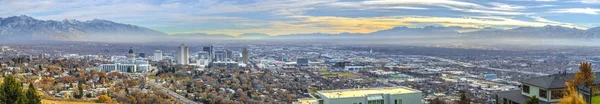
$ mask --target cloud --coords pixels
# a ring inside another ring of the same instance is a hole
[[[272,35],[297,34],[298,33],[330,33],[334,34],[347,32],[352,33],[369,33],[381,30],[391,29],[398,26],[419,27],[419,24],[426,24],[446,26],[455,26],[479,28],[490,27],[508,28],[524,26],[537,27],[548,25],[557,25],[561,26],[582,28],[583,27],[578,27],[571,24],[548,20],[540,17],[531,17],[537,20],[535,21],[525,21],[502,17],[494,16],[482,16],[460,17],[442,17],[420,16],[399,16],[379,17],[357,18],[340,17],[330,16],[294,16],[293,18],[298,19],[298,22],[283,22],[281,21],[269,23],[267,27],[262,28],[246,29],[225,30],[203,31],[213,34],[232,34],[255,33],[264,33]]]
[[[344,7],[348,7],[357,8],[361,10],[368,9],[405,9],[426,10],[430,8],[420,7],[418,6],[433,6],[449,8],[449,9],[462,12],[477,13],[485,14],[490,15],[527,15],[532,13],[517,12],[516,10],[522,10],[530,8],[534,8],[532,7],[521,6],[515,5],[511,5],[497,2],[491,3],[487,6],[474,3],[460,1],[448,0],[369,0],[371,1],[353,2],[336,2],[328,4],[330,6]],[[546,6],[551,6],[549,5],[543,5]]]
[[[530,18],[532,18],[537,21],[543,23],[545,23],[553,25],[557,25],[575,28],[584,29],[584,27],[577,26],[570,23],[561,22],[550,20],[537,16],[530,16]]]
[[[489,9],[497,10],[512,11],[517,10],[521,10],[526,9],[528,8],[524,6],[512,5],[502,3],[494,2],[489,4],[495,7],[493,7]]]
[[[600,0],[576,0],[577,2],[591,4],[596,4],[600,3]]]
[[[476,13],[480,13],[490,15],[529,15],[533,13],[514,12],[512,11],[498,11],[492,10],[476,9],[468,9],[460,8],[449,6],[445,6],[445,7],[450,9],[452,10],[466,12]]]
[[[367,33],[399,26],[419,27],[428,24],[447,26],[479,27],[503,27],[510,28],[518,26],[531,26],[558,25],[572,27],[578,27],[570,23],[558,22],[559,20],[550,20],[540,17],[539,10],[551,13],[573,13],[597,15],[600,11],[595,8],[576,8],[554,9],[543,7],[566,7],[562,5],[544,5],[534,1],[541,0],[524,0],[530,4],[524,5],[501,1],[491,2],[493,3],[456,0],[377,0],[355,1],[321,0],[189,0],[171,0],[167,1],[157,0],[47,0],[43,1],[31,0],[0,0],[0,17],[20,15],[29,15],[39,19],[50,20],[75,19],[81,20],[102,19],[111,20],[117,22],[144,26],[170,33],[182,33],[199,32],[224,34],[265,33],[273,35],[307,33],[340,33],[344,32],[361,33]],[[582,3],[593,3],[598,0],[578,0]],[[589,4],[572,3],[582,5]],[[441,10],[445,13],[437,13]],[[535,12],[531,8],[536,8]]]
[[[552,13],[565,13],[580,14],[584,14],[597,15],[600,11],[600,9],[592,8],[565,8],[563,9],[554,9],[549,12]]]
[[[473,3],[459,1],[447,0],[374,0],[372,1],[366,1],[362,2],[365,4],[372,5],[388,5],[407,4],[412,4],[429,5],[447,5],[465,7],[482,7],[484,6]]]

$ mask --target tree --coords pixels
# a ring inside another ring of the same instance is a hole
[[[112,102],[112,99],[108,96],[106,95],[103,95],[99,96],[98,100],[99,98],[99,103],[108,103]]]
[[[84,95],[82,81],[79,81],[78,84],[78,90],[75,96],[74,97],[78,99],[81,99]]]
[[[63,82],[64,83],[73,83],[77,78],[74,76],[69,75],[61,77],[61,79]]]
[[[583,62],[582,62],[579,67],[580,71],[576,73],[572,81],[566,82],[565,81],[566,89],[563,98],[560,99],[559,103],[562,104],[586,104],[585,100],[583,98],[579,93],[578,95],[577,89],[576,89],[578,85],[583,84],[587,86],[591,86],[593,82],[596,77],[594,73],[592,73],[591,63]]]
[[[0,87],[0,104],[23,104],[27,102],[28,102],[26,97],[24,93],[23,92],[21,83],[15,80],[15,79],[12,75],[8,75],[10,76],[5,77],[1,86]]]
[[[532,97],[525,101],[525,104],[539,104],[539,98],[538,98],[535,96]]]
[[[461,104],[470,104],[471,102],[471,101],[467,96],[465,93],[466,92],[462,92],[460,95],[460,100],[456,103]]]
[[[592,64],[587,62],[582,62],[581,64],[580,62],[579,72],[575,73],[574,83],[574,86],[579,86],[577,85],[583,84],[587,86],[593,85],[592,84],[593,82],[596,77],[594,73],[592,71]]]
[[[586,102],[583,98],[576,90],[576,88],[574,82],[565,82],[566,86],[565,96],[562,96],[564,97],[560,99],[559,104],[586,104]]]
[[[436,98],[431,100],[431,104],[447,104],[444,100],[436,97]]]
[[[27,100],[28,98],[28,103],[26,104],[41,104],[41,100],[39,94],[38,96],[36,88],[33,85],[33,83],[31,83],[29,84],[29,88],[26,93],[26,95],[25,93]]]

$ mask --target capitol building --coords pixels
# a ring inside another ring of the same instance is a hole
[[[113,64],[102,64],[99,66],[99,70],[105,72],[115,72],[134,73],[143,73],[147,72],[150,68],[150,66],[149,62],[144,60],[141,58],[137,58],[132,48],[131,47],[126,57],[120,56],[115,56],[111,57],[111,60],[115,63]]]

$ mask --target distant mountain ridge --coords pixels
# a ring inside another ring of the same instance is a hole
[[[7,40],[80,40],[88,38],[106,37],[125,36],[156,36],[167,35],[161,32],[143,27],[133,25],[125,24],[118,23],[106,20],[96,19],[87,21],[69,20],[66,19],[61,21],[47,20],[41,20],[35,19],[28,16],[23,15],[19,16],[8,17],[4,18],[0,17],[0,38]]]
[[[467,28],[454,26],[446,27],[432,26],[428,26],[420,28],[411,28],[403,26],[390,29],[386,30],[382,30],[370,33],[361,34],[359,33],[351,33],[329,34],[320,33],[306,34],[298,34],[275,36],[281,38],[288,37],[299,38],[304,37],[325,38],[329,37],[360,38],[386,38],[404,36],[449,36],[465,38],[532,38],[546,38],[569,39],[577,39],[596,38],[600,38],[600,27],[596,27],[585,30],[580,29],[557,26],[546,25],[542,27],[519,27],[511,29],[500,29],[486,28],[482,29],[472,28]],[[465,32],[458,32],[461,30],[466,30],[469,29],[477,29],[477,31]]]
[[[600,27],[591,28],[587,30],[582,30],[580,29],[557,26],[545,25],[547,26],[539,27],[521,27],[510,29],[505,30],[495,29],[485,29],[478,31],[467,33],[465,33],[472,37],[485,38],[511,37],[535,38],[560,38],[564,39],[587,38],[600,38]]]

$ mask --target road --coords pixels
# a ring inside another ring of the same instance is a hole
[[[154,88],[158,88],[168,93],[168,94],[181,102],[185,103],[186,104],[200,104],[198,103],[197,103],[182,96],[166,88],[156,83],[154,79],[150,79],[149,81],[151,86],[152,85]]]

